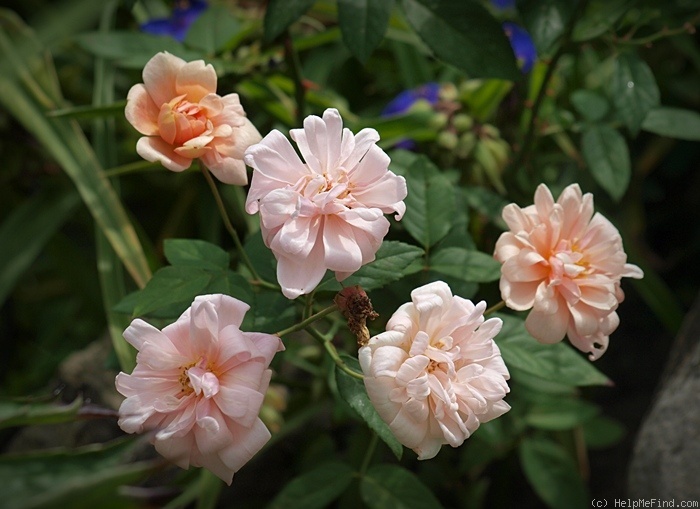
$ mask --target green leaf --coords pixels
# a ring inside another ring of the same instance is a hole
[[[587,4],[584,12],[575,25],[573,32],[573,40],[579,42],[591,39],[600,35],[610,30],[613,26],[630,8],[634,4],[636,0],[590,0]]]
[[[444,237],[449,232],[456,209],[454,191],[452,184],[425,156],[418,158],[408,169],[406,176],[408,191],[408,195],[405,201],[407,211],[402,220],[403,225],[409,233],[427,249]]]
[[[225,270],[229,267],[230,259],[229,254],[218,246],[202,240],[194,239],[166,239],[164,242],[164,253],[166,258],[172,266],[193,267],[204,270],[219,271]]]
[[[618,443],[623,438],[626,433],[625,427],[617,421],[602,415],[599,415],[583,423],[583,427],[584,437],[587,447],[594,449],[600,449],[610,447]]]
[[[469,186],[462,191],[469,206],[488,218],[498,227],[503,230],[507,230],[507,226],[502,218],[502,213],[503,209],[509,202],[493,191],[487,188],[478,186]]]
[[[582,138],[582,153],[592,175],[596,181],[614,200],[619,201],[626,191],[631,177],[631,163],[628,149],[625,139],[614,129],[606,125],[593,125],[586,129]]]
[[[69,217],[79,203],[79,195],[74,192],[57,192],[53,190],[46,190],[28,199],[10,213],[0,226],[0,306],[5,301],[19,279],[32,264],[43,248]]]
[[[96,507],[116,508],[129,507],[128,499],[119,494],[122,485],[138,483],[158,466],[161,462],[142,462],[124,465],[123,459],[132,447],[133,439],[106,445],[92,445],[68,451],[63,449],[18,455],[6,455],[0,458],[0,482],[3,487],[3,500],[12,502],[12,509],[30,509],[68,507],[72,509],[88,509]]]
[[[542,56],[550,53],[556,42],[565,32],[575,8],[576,3],[569,0],[525,0],[518,3],[518,10],[522,17],[526,30],[533,39],[538,55]]]
[[[244,302],[252,306],[255,298],[254,293],[247,279],[240,274],[228,269],[222,272],[212,272],[209,284],[204,288],[203,293],[210,294],[214,294],[219,293],[231,296]]]
[[[374,407],[369,398],[363,381],[357,378],[351,376],[338,368],[335,369],[336,379],[339,392],[342,397],[359,415],[367,424],[389,447],[400,461],[403,451],[403,447],[395,437],[388,426],[381,418]],[[362,372],[361,368],[357,359],[345,354],[341,354],[341,359],[352,369],[358,372]]]
[[[241,25],[231,12],[231,10],[224,5],[211,5],[194,21],[188,30],[184,41],[187,46],[199,49],[205,52],[210,56],[225,49],[230,40],[234,38],[241,29]]]
[[[112,60],[120,67],[134,69],[142,69],[151,58],[159,52],[166,51],[188,61],[202,58],[201,53],[186,49],[181,43],[169,36],[160,36],[130,31],[112,31],[108,32],[93,32],[76,35],[74,40],[86,51],[96,56]]]
[[[452,276],[468,282],[473,282],[482,283],[494,281],[500,278],[501,268],[501,264],[490,255],[479,251],[469,250],[459,247],[448,247],[435,252],[430,258],[430,269],[440,273]]]
[[[399,465],[381,464],[372,466],[360,480],[360,490],[362,499],[370,509],[438,509],[442,507],[436,497],[420,480],[417,476]]]
[[[679,139],[694,141],[700,140],[700,114],[694,111],[677,108],[663,107],[659,107],[649,111],[642,124],[642,129],[659,135]]]
[[[416,271],[413,262],[421,257],[424,253],[421,248],[396,241],[384,241],[377,252],[375,260],[363,266],[355,273],[342,282],[344,287],[358,285],[367,291],[380,288],[405,276]],[[317,288],[321,290],[339,291],[342,287],[334,278],[330,278]]]
[[[525,422],[531,426],[542,429],[551,430],[564,430],[573,428],[596,416],[601,410],[597,407],[590,403],[577,399],[558,397],[557,398],[539,402],[533,405],[525,416]]]
[[[573,92],[570,97],[571,102],[574,107],[581,116],[588,121],[595,122],[603,119],[608,112],[610,108],[608,101],[601,95],[593,91],[585,89],[580,89]]]
[[[192,267],[179,267],[169,266],[160,269],[156,272],[143,290],[139,293],[134,311],[135,315],[142,316],[170,306],[177,305],[184,311],[193,301],[196,296],[201,294],[212,278],[211,274],[202,270]]]
[[[11,401],[0,401],[0,429],[15,426],[19,426],[43,424],[49,424],[74,421],[83,403],[82,397],[77,397],[72,403],[68,404],[19,402]]]
[[[397,74],[396,79],[403,89],[412,89],[422,85],[434,79],[434,75],[432,63],[419,51],[417,51],[414,44],[394,39],[387,38],[385,44],[391,52],[391,57],[397,67]]]
[[[627,127],[632,135],[635,137],[648,113],[659,105],[660,95],[653,73],[647,64],[634,53],[628,52],[620,53],[615,62],[610,88],[610,94],[618,116]]]
[[[315,0],[269,0],[267,9],[264,19],[264,40],[269,43],[279,35],[311,8]]]
[[[515,367],[532,375],[555,382],[576,386],[599,385],[611,385],[609,379],[594,367],[592,363],[563,342],[551,345],[541,344],[529,334],[525,328],[523,320],[509,315],[497,314],[503,321],[502,331],[496,336],[496,341],[499,346],[506,365]]]
[[[411,139],[415,141],[427,141],[434,140],[437,134],[435,129],[430,127],[429,122],[435,116],[435,112],[423,111],[408,111],[407,113],[386,118],[368,119],[363,119],[360,126],[358,122],[357,131],[361,128],[368,127],[376,129],[380,136],[380,140],[378,144],[383,147],[391,147],[401,140],[407,139]],[[353,125],[349,123],[348,127],[352,129]]]
[[[262,231],[258,230],[254,233],[245,239],[244,249],[256,271],[263,280],[270,281],[277,281],[276,269],[277,263],[273,253],[264,243],[261,232]]]
[[[347,489],[353,479],[354,471],[350,466],[344,463],[335,461],[323,463],[313,470],[304,473],[295,478],[285,486],[267,507],[267,509],[322,509],[327,507]]]
[[[241,329],[269,333],[274,333],[282,330],[294,324],[297,318],[295,308],[291,301],[279,292],[267,291],[262,291],[254,294],[254,300],[251,304],[251,310],[247,313]]]
[[[560,445],[547,439],[526,437],[521,442],[519,448],[520,461],[525,475],[539,497],[552,509],[567,508],[574,509],[588,507],[590,502],[589,496],[582,480],[578,472],[574,461]]]
[[[338,0],[338,18],[344,43],[354,56],[364,63],[382,40],[387,28],[393,6],[395,0]]]
[[[501,78],[515,81],[520,78],[514,54],[509,42],[500,25],[490,13],[478,2],[459,0],[402,0],[403,11],[408,21],[425,43],[439,58],[465,72],[472,78]]]

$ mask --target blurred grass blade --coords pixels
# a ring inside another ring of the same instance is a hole
[[[90,106],[79,106],[67,108],[62,108],[47,112],[47,116],[54,118],[60,117],[88,119],[110,117],[123,115],[124,110],[126,105],[126,101],[120,101],[109,104],[103,104],[98,106],[94,105]]]
[[[46,190],[28,199],[11,213],[0,226],[0,307],[10,294],[18,280],[30,266],[46,244],[65,222],[74,210],[79,201],[79,195],[73,191],[69,192],[58,192],[54,190]]]
[[[135,366],[136,350],[124,340],[123,333],[129,322],[128,316],[114,311],[116,304],[122,300],[126,294],[123,271],[117,254],[102,231],[96,226],[96,239],[97,265],[104,308],[112,344],[122,370],[129,374]],[[96,155],[103,167],[110,167],[115,165],[117,161],[114,119],[102,117],[92,121],[92,132]],[[93,109],[98,110],[114,102],[114,68],[106,59],[98,57],[95,61],[95,76],[93,90]],[[117,2],[113,0],[105,4],[100,23],[100,32],[107,32],[113,23]],[[119,193],[119,183],[117,179],[112,179],[116,194]]]
[[[59,508],[84,509],[99,507],[129,507],[127,498],[120,489],[123,485],[139,483],[162,464],[158,461],[144,461],[133,463],[126,463],[135,442],[131,440],[123,440],[108,444],[91,445],[72,449],[63,448],[24,454],[3,455],[0,459],[0,481],[3,487],[3,499],[11,504],[2,506],[17,509]]]
[[[51,66],[50,60],[43,61],[38,57],[37,42],[29,30],[15,14],[5,10],[0,10],[0,69],[0,103],[30,132],[38,139],[72,179],[89,210],[139,287],[143,287],[150,277],[150,269],[134,228],[112,186],[106,178],[93,150],[76,121],[64,118],[46,118],[46,112],[61,106],[60,98],[55,98],[55,75],[46,68]],[[50,84],[42,86],[36,77]],[[14,44],[11,34],[19,44]]]

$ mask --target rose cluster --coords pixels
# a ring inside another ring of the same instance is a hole
[[[174,171],[185,171],[196,158],[224,184],[248,184],[247,164],[253,171],[245,207],[249,214],[259,213],[263,241],[277,259],[277,278],[283,294],[290,299],[313,292],[329,269],[340,282],[373,260],[391,226],[386,213],[400,220],[406,210],[407,181],[389,170],[390,157],[377,145],[379,133],[366,127],[355,134],[344,127],[339,111],[329,108],[320,116],[307,116],[302,128],[289,131],[299,153],[282,133],[274,129],[263,139],[244,113],[237,94],[217,95],[217,77],[213,67],[201,61],[189,62],[162,52],[151,59],[143,70],[144,83],[133,86],[127,96],[126,118],[142,135],[135,148],[142,157]],[[259,416],[272,374],[270,362],[284,347],[278,335],[240,331],[249,304],[220,294],[199,296],[175,322],[160,330],[137,318],[124,332],[125,339],[139,351],[132,374],[120,373],[115,381],[118,391],[126,397],[119,411],[121,428],[128,433],[148,433],[158,453],[181,467],[202,466],[230,484],[235,474],[271,437]],[[364,340],[358,354],[369,399],[399,441],[425,460],[434,457],[443,445],[460,446],[481,424],[508,412],[509,373],[494,339],[502,327],[501,318],[483,318],[487,306],[452,294],[447,284],[439,281],[412,290],[411,301],[398,308],[382,333]],[[554,343],[568,335],[571,342],[594,359],[602,355],[619,321],[616,310],[623,297],[621,277],[643,277],[640,268],[627,263],[620,235],[611,222],[593,211],[593,199],[576,185],[568,186],[555,202],[547,186],[538,187],[534,204],[523,208],[511,203],[502,212],[509,229],[499,237],[494,256],[502,265],[500,288],[505,305],[516,310],[531,310],[524,325],[541,342]]]

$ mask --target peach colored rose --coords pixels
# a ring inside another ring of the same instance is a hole
[[[347,129],[343,129],[341,116],[336,109],[327,109],[322,117],[310,116],[304,120],[304,128],[290,130],[290,136],[296,142],[304,160],[300,159],[287,138],[274,129],[263,140],[246,151],[245,160],[254,170],[246,205],[247,212],[253,214],[259,211],[264,242],[273,252],[277,260],[277,276],[284,295],[291,298],[311,292],[322,279],[327,269],[333,271],[340,282],[373,259],[389,228],[389,222],[383,215],[394,212],[399,220],[405,211],[404,199],[407,193],[405,179],[388,170],[390,159],[375,143],[380,139],[375,129],[365,128],[355,135]]]
[[[511,408],[503,399],[509,391],[508,383],[509,373],[493,338],[501,330],[502,320],[494,318],[484,321],[483,313],[486,307],[484,302],[475,305],[469,300],[454,296],[446,283],[438,281],[413,290],[410,302],[399,307],[387,324],[387,331],[371,338],[368,344],[359,350],[359,360],[365,377],[364,382],[370,399],[381,418],[387,423],[398,440],[418,454],[418,459],[429,459],[435,456],[444,443],[455,447],[461,445],[480,425],[507,412]]]
[[[246,117],[237,94],[229,94],[222,97],[216,94],[217,77],[213,67],[200,60],[187,63],[183,60],[166,52],[155,54],[145,66],[143,72],[144,83],[132,86],[128,94],[125,115],[134,128],[145,136],[137,141],[137,153],[148,161],[160,163],[171,171],[180,172],[190,167],[193,159],[199,159],[221,181],[228,184],[247,185],[247,176],[243,156],[247,147],[259,141],[262,137]]]
[[[590,193],[583,195],[578,185],[573,184],[565,188],[556,202],[548,188],[542,183],[536,190],[534,205],[523,208],[511,203],[503,209],[503,217],[511,231],[502,234],[496,244],[494,257],[503,264],[500,285],[502,297],[508,307],[517,310],[531,310],[526,320],[526,327],[531,335],[543,343],[557,343],[566,335],[575,347],[589,354],[591,361],[599,358],[606,350],[610,334],[618,327],[619,319],[615,310],[625,297],[619,285],[622,277],[642,278],[643,274],[639,267],[625,262],[627,258],[619,232],[607,219],[598,213],[594,214],[593,197]]]
[[[138,350],[137,365],[132,374],[118,373],[116,380],[117,390],[126,397],[119,410],[119,426],[128,433],[152,431],[151,440],[159,454],[186,470],[190,465],[205,467],[230,485],[234,475],[270,438],[270,433],[261,420],[259,414],[271,376],[269,365],[275,353],[284,349],[280,339],[274,335],[240,331],[239,327],[250,306],[225,294],[199,296],[176,322],[160,330],[139,319],[133,321],[124,333],[124,338]]]

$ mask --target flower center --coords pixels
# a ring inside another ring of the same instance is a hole
[[[328,202],[347,200],[354,186],[348,179],[346,171],[342,168],[335,169],[336,177],[326,172],[321,175],[317,174],[305,176],[295,187],[298,192],[318,205],[322,206]]]
[[[161,106],[158,121],[159,132],[162,138],[169,144],[180,146],[187,141],[200,135],[207,130],[209,121],[204,110],[197,104],[187,101],[184,95],[175,98]]]
[[[202,395],[206,398],[211,398],[219,392],[219,381],[217,375],[212,371],[212,366],[207,364],[204,358],[200,358],[199,360],[181,367],[181,373],[178,379],[182,388],[181,392],[186,396],[193,393],[198,396]]]
[[[567,240],[561,240],[549,257],[549,262],[551,270],[550,277],[550,282],[560,282],[564,279],[575,279],[585,277],[592,271],[585,255],[580,249],[575,242]]]

